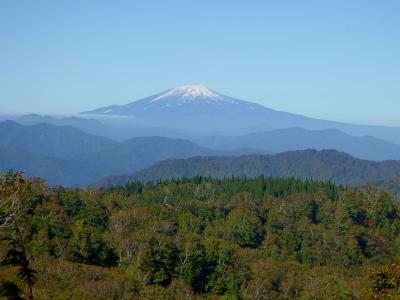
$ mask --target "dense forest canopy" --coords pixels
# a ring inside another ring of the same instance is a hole
[[[338,186],[330,182],[303,181],[295,179],[245,178],[215,179],[202,177],[146,183],[137,182],[105,189],[71,189],[60,187],[48,187],[44,181],[36,179],[25,180],[22,173],[9,172],[0,177],[0,231],[2,238],[0,253],[2,264],[0,268],[0,294],[11,299],[267,299],[358,299],[386,297],[399,297],[400,271],[397,259],[400,253],[400,206],[387,192],[371,186],[355,188]]]

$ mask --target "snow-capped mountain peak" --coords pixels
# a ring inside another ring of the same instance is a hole
[[[199,99],[204,98],[216,100],[222,100],[224,97],[214,91],[203,85],[186,85],[170,89],[151,100],[151,102],[157,101],[171,97],[176,97],[194,99]]]
[[[125,105],[115,105],[101,108],[83,113],[90,114],[112,115],[127,116],[132,116],[136,118],[143,118],[144,115],[148,115],[152,113],[157,114],[161,113],[162,118],[166,118],[168,114],[182,114],[187,118],[192,114],[201,114],[205,115],[214,114],[221,114],[222,110],[227,111],[227,114],[243,114],[244,111],[251,111],[256,109],[256,107],[261,108],[261,106],[257,104],[236,99],[219,93],[203,85],[185,85],[173,88],[160,93],[141,99],[132,102]]]

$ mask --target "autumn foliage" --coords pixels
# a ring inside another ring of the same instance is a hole
[[[293,179],[271,179],[267,178],[218,180],[200,177],[145,184],[138,182],[106,189],[49,187],[41,180],[24,180],[22,174],[9,173],[1,182],[1,204],[10,200],[10,195],[17,195],[19,209],[14,218],[0,229],[3,240],[0,245],[0,284],[13,284],[14,291],[19,290],[20,298],[29,298],[29,282],[32,287],[32,298],[39,299],[366,299],[397,299],[400,281],[400,268],[396,262],[400,252],[400,229],[399,204],[386,192],[369,186],[354,188],[337,186],[329,182],[300,181]],[[11,263],[9,255],[12,249],[18,251],[26,269],[32,272],[32,279],[17,275],[22,266],[16,261]],[[11,210],[2,210],[3,217]]]

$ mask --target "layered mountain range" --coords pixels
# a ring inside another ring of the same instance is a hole
[[[323,179],[335,179],[337,175],[319,177],[315,169],[339,167],[353,174],[362,173],[358,159],[377,161],[400,160],[400,128],[349,124],[309,118],[305,116],[274,110],[253,102],[241,100],[224,95],[201,85],[188,85],[175,88],[123,105],[113,105],[84,112],[75,116],[44,116],[38,115],[0,116],[0,120],[14,120],[0,123],[0,171],[11,169],[24,169],[28,176],[44,177],[51,184],[78,186],[89,184],[106,176],[144,179],[171,178],[171,174],[193,177],[197,170],[199,174],[221,176],[237,175],[252,176],[257,174],[286,176],[311,177]],[[334,160],[329,160],[330,166],[310,159],[310,155],[318,157],[321,152],[307,152],[307,149],[322,150],[334,150],[350,154],[353,160],[343,160],[345,165],[336,164]],[[277,161],[279,156],[257,159],[242,155],[262,155],[305,149],[289,166]],[[397,179],[397,172],[382,172],[361,180],[357,175],[352,181],[347,175],[345,182],[360,183],[369,180]],[[305,161],[314,162],[308,167],[313,172],[307,173],[294,171]],[[181,160],[171,163],[171,159],[187,159],[193,157],[202,157],[187,161],[189,170],[182,171]],[[265,164],[285,166],[285,170],[270,172],[265,170]],[[239,172],[235,164],[254,171]],[[384,166],[398,165],[396,161],[384,162]],[[197,164],[204,164],[207,172],[198,168]],[[264,171],[255,172],[260,165],[264,166]],[[213,157],[211,166],[205,157]],[[355,170],[347,168],[347,164],[355,165]],[[117,178],[114,182],[125,182]],[[166,173],[169,167],[170,175]]]
[[[116,141],[99,136],[89,134],[70,126],[57,126],[46,124],[40,124],[28,126],[21,125],[13,121],[5,121],[0,124],[0,171],[4,172],[10,169],[25,170],[27,176],[40,177],[44,178],[51,184],[60,184],[68,186],[79,186],[89,184],[105,176],[112,174],[125,174],[149,166],[154,163],[165,159],[178,158],[186,158],[196,156],[223,155],[227,156],[247,154],[255,152],[260,153],[266,153],[266,151],[253,151],[249,149],[239,149],[232,151],[223,151],[207,149],[187,140],[173,139],[157,136],[132,138],[124,141]]]

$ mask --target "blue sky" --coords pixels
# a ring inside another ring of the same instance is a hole
[[[0,4],[0,113],[47,113],[68,114],[111,104],[124,104],[178,85],[189,84],[204,84],[222,93],[246,100],[258,102],[272,108],[303,114],[314,117],[359,123],[394,125],[400,126],[400,1],[339,1],[151,1],[39,1],[2,0]]]

